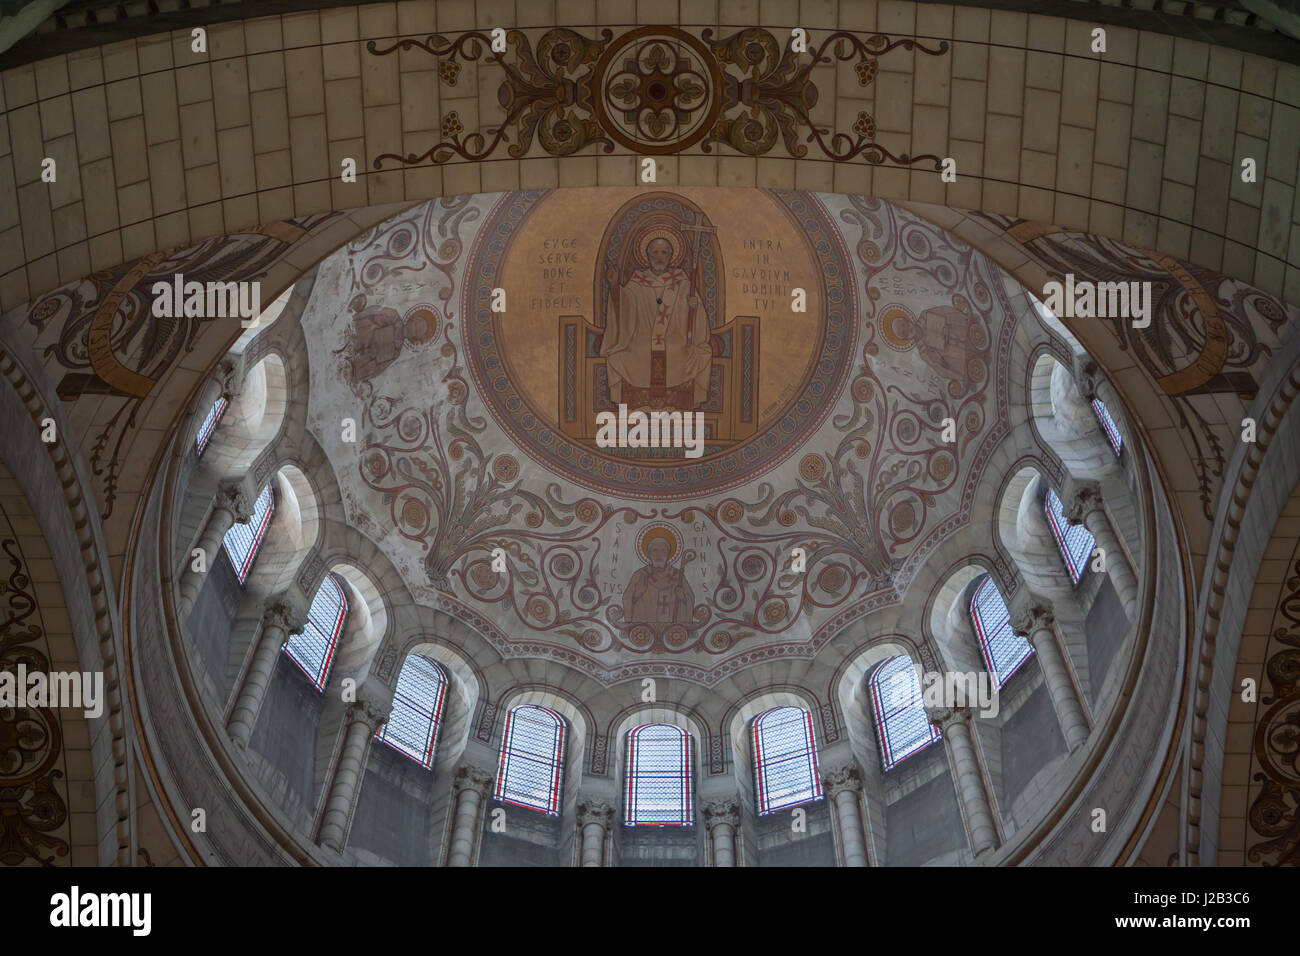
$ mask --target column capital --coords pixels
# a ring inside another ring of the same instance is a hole
[[[970,724],[973,714],[973,709],[969,707],[925,707],[927,719],[930,723],[938,727],[946,734],[950,727],[958,723]]]
[[[1095,361],[1089,355],[1075,355],[1073,365],[1072,374],[1076,387],[1080,395],[1085,401],[1090,402],[1098,397],[1098,387],[1102,379],[1101,373]]]
[[[278,627],[284,631],[286,641],[290,636],[302,633],[307,622],[307,609],[295,598],[282,592],[268,600],[263,613],[263,626]]]
[[[391,707],[391,703],[388,709],[370,701],[359,699],[347,705],[346,717],[347,723],[361,722],[367,725],[372,733],[378,730],[379,726],[389,719]]]
[[[245,524],[249,523],[253,514],[254,502],[242,480],[233,480],[227,479],[219,483],[215,498],[215,507],[223,509],[233,514],[236,523]]]
[[[458,794],[466,790],[473,790],[482,795],[486,795],[494,778],[492,774],[485,770],[471,765],[467,765],[458,768],[455,773],[453,785],[454,792]]]
[[[232,401],[238,386],[238,362],[230,356],[226,356],[218,363],[213,376],[219,388],[220,396],[228,402]]]
[[[1054,624],[1054,607],[1051,601],[1026,590],[1022,587],[1021,591],[1016,594],[1010,603],[1010,622],[1014,633],[1032,642],[1035,634],[1043,630],[1050,630]]]
[[[1103,501],[1099,483],[1094,480],[1075,479],[1072,475],[1065,482],[1061,499],[1067,521],[1073,525],[1085,524],[1086,516],[1095,511],[1102,511]]]
[[[597,824],[608,830],[612,823],[614,812],[613,808],[610,804],[600,801],[591,800],[579,802],[576,808],[577,826],[581,828],[591,824]]]
[[[709,802],[704,805],[702,814],[706,829],[710,831],[716,826],[724,824],[734,827],[739,826],[741,818],[741,809],[738,801],[735,798]]]
[[[847,764],[831,771],[825,776],[824,783],[828,795],[833,797],[842,791],[861,791],[863,784],[861,773],[855,764]]]

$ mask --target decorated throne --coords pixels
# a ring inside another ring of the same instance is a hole
[[[716,231],[702,210],[688,199],[660,191],[630,200],[617,212],[601,241],[595,265],[594,316],[561,315],[559,327],[559,419],[562,432],[572,438],[594,440],[598,412],[617,412],[621,400],[631,411],[640,408],[666,412],[703,413],[707,454],[719,452],[754,435],[757,424],[759,325],[757,316],[735,316],[725,321],[725,274]],[[690,293],[708,318],[708,344],[711,355],[703,397],[691,382],[658,384],[663,370],[652,369],[649,389],[622,382],[616,399],[610,382],[615,373],[604,348],[611,309],[618,300],[618,290],[646,270],[645,239],[648,235],[663,239],[673,247],[672,268],[686,272]],[[679,448],[636,449],[636,457],[680,457]]]

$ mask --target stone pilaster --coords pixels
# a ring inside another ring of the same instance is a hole
[[[949,758],[958,797],[962,804],[973,854],[977,857],[995,848],[997,837],[992,808],[983,780],[983,775],[973,738],[972,709],[965,707],[945,707],[941,708],[927,708],[927,717],[931,723],[940,728]]]
[[[713,866],[718,867],[734,867],[736,863],[736,832],[741,820],[741,807],[736,799],[708,802],[703,806],[703,819],[713,847]]]
[[[1130,620],[1136,620],[1138,601],[1138,586],[1135,574],[1105,511],[1098,482],[1072,479],[1067,484],[1062,500],[1067,520],[1073,525],[1082,524],[1092,535],[1096,544],[1104,550],[1106,571]]]
[[[219,486],[210,515],[196,546],[204,554],[204,571],[194,570],[192,555],[186,565],[179,585],[178,618],[182,623],[188,618],[207,573],[217,558],[226,534],[235,523],[247,524],[251,520],[254,502],[241,481],[223,481]]]
[[[241,747],[247,746],[258,717],[279,653],[292,635],[302,633],[307,617],[306,609],[293,596],[282,594],[269,600],[263,616],[261,630],[254,649],[252,661],[241,685],[228,724],[229,733],[233,741]]]
[[[825,779],[825,791],[834,803],[843,853],[843,865],[849,867],[866,867],[868,863],[861,811],[861,796],[863,785],[861,774],[856,765],[846,765],[830,772]]]
[[[1012,632],[1027,639],[1035,649],[1049,694],[1069,750],[1074,751],[1086,741],[1089,731],[1088,722],[1078,695],[1068,659],[1056,634],[1053,605],[1048,600],[1026,593],[1014,599],[1011,611]]]
[[[349,829],[351,816],[360,786],[370,745],[375,733],[389,715],[384,710],[364,701],[357,701],[348,706],[344,723],[344,743],[330,777],[331,782],[319,834],[319,843],[341,853]]]
[[[454,803],[453,830],[447,861],[448,867],[465,867],[472,865],[478,834],[479,809],[487,795],[493,781],[493,774],[474,766],[461,766],[456,772],[453,785]]]
[[[613,808],[607,803],[595,801],[582,801],[576,806],[577,822],[580,839],[580,867],[599,867],[604,865],[606,839],[615,814]]]

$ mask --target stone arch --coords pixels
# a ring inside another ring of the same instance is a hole
[[[484,699],[485,685],[476,663],[447,637],[448,629],[428,620],[413,621],[399,611],[400,631],[383,641],[385,677],[376,674],[358,683],[358,698],[384,711],[390,707],[401,670],[412,655],[421,655],[438,665],[446,679],[442,717],[435,743],[432,766],[427,770],[385,746],[372,744],[367,763],[367,780],[372,774],[387,785],[380,788],[378,803],[368,784],[363,784],[353,813],[364,834],[348,850],[360,864],[437,865],[443,851],[443,824],[449,825],[453,797],[452,782],[459,765],[472,760],[474,720]],[[376,831],[392,827],[394,811],[405,821],[423,820],[426,839],[380,853],[375,852],[387,844],[382,838],[375,844]],[[317,746],[321,754],[334,744],[341,728],[344,704],[331,705],[331,720],[323,722]],[[406,796],[396,806],[386,794],[395,786]]]
[[[988,574],[998,584],[998,575],[993,573],[986,560],[976,558],[952,570],[931,600],[926,621],[942,653],[947,670],[969,672],[987,670],[970,617],[969,607],[975,581]]]
[[[32,749],[6,769],[4,785],[15,806],[32,805],[43,788],[48,815],[38,841],[13,840],[5,849],[25,865],[41,861],[51,866],[90,866],[110,863],[100,851],[100,842],[113,834],[103,818],[96,818],[96,795],[106,782],[107,747],[91,745],[109,719],[106,699],[99,696],[100,713],[87,717],[85,709],[69,706],[34,709],[39,717],[24,731],[19,712],[2,719],[8,739]],[[61,501],[47,497],[29,500],[21,472],[30,467],[16,463],[12,471],[4,459],[12,449],[6,446],[0,460],[0,558],[5,595],[5,676],[12,679],[19,660],[30,670],[76,672],[89,676],[103,668],[97,659],[87,660],[78,645],[78,630],[86,625],[74,577],[62,578],[67,566],[56,540],[44,534],[54,508],[62,508]],[[155,812],[146,799],[132,816]],[[41,472],[48,458],[42,454],[31,461]],[[39,765],[47,767],[47,778],[30,773]],[[93,692],[93,683],[83,687],[83,695]],[[0,407],[0,422],[8,417]]]
[[[253,365],[246,373],[237,394],[226,410],[222,422],[212,436],[202,464],[217,475],[243,475],[280,432],[288,399],[288,385],[284,359],[272,351]]]
[[[256,561],[245,584],[245,591],[251,595],[270,595],[290,587],[304,559],[318,543],[322,532],[321,509],[312,478],[295,464],[285,463],[270,478],[276,503],[276,507]]]
[[[1081,393],[1072,371],[1044,349],[1034,359],[1029,400],[1033,413],[1033,422],[1041,438],[1056,454],[1069,472],[1081,478],[1098,479],[1109,476],[1118,469],[1118,463],[1091,403]]]
[[[368,569],[373,566],[352,559],[336,561],[329,566],[327,573],[337,574],[346,584],[346,594],[349,602],[348,617],[339,640],[332,672],[329,679],[331,685],[349,677],[360,684],[368,670],[371,660],[387,633],[389,625],[389,614],[385,594]],[[308,594],[314,596],[319,581]]]
[[[851,654],[839,678],[838,691],[844,716],[850,751],[862,773],[863,785],[862,799],[863,819],[870,859],[877,864],[888,860],[889,843],[887,821],[886,783],[881,750],[869,685],[870,678],[878,667],[893,656],[903,654],[911,658],[919,680],[927,669],[912,643],[902,634],[885,634]],[[943,760],[946,773],[946,755],[934,759]]]
[[[419,655],[427,657],[439,664],[447,678],[447,701],[435,753],[435,771],[440,773],[455,766],[465,749],[472,727],[472,719],[479,700],[479,685],[477,676],[461,654],[447,644],[418,635],[411,639],[394,670],[393,683],[394,688],[403,666],[410,656]]]
[[[541,706],[560,714],[566,721],[568,732],[561,781],[560,817],[565,820],[566,830],[574,819],[574,813],[583,784],[587,747],[595,732],[590,715],[583,704],[552,688],[517,688],[504,695],[499,708],[504,726],[505,715],[519,706]],[[504,746],[504,730],[499,745]]]
[[[1050,310],[1038,297],[1028,290],[1033,287],[1025,287],[1024,294],[1030,305],[1033,314],[1037,319],[1050,333],[1061,341],[1069,351],[1070,355],[1086,355],[1086,350],[1067,325]]]
[[[1004,545],[1010,554],[1022,580],[1032,588],[1046,594],[1060,591],[1060,575],[1068,576],[1045,516],[1042,503],[1050,484],[1036,465],[1026,464],[1009,476],[1003,487],[998,514],[998,529]],[[1010,602],[1018,588],[1010,591],[1003,587],[1003,598]]]
[[[800,687],[771,686],[758,691],[747,698],[732,705],[730,717],[722,726],[727,735],[734,755],[733,770],[737,793],[747,800],[750,814],[755,812],[752,796],[754,792],[753,767],[754,756],[750,731],[754,718],[773,707],[792,706],[813,714],[814,739],[819,754],[826,744],[819,733],[817,715],[820,707],[814,694]]]
[[[840,673],[836,691],[845,720],[845,727],[855,756],[864,767],[874,762],[878,767],[879,761],[874,720],[869,700],[868,679],[877,666],[895,655],[905,654],[911,658],[919,676],[926,668],[914,645],[900,635],[880,635],[853,653]]]
[[[669,724],[685,730],[692,738],[692,771],[696,784],[695,791],[698,796],[709,739],[706,726],[693,715],[673,704],[657,703],[632,708],[624,713],[613,728],[612,739],[614,760],[611,766],[616,780],[621,787],[625,781],[626,769],[626,738],[629,731],[642,724]],[[615,808],[618,823],[621,823],[625,808],[620,805]]]
[[[1062,493],[1061,488],[1054,488],[1040,472],[1035,471],[1020,489],[1020,499],[1016,504],[1015,532],[1009,546],[1021,576],[1033,591],[1048,597],[1074,594],[1074,587],[1059,545],[1043,510],[1048,491],[1053,489],[1059,497]]]

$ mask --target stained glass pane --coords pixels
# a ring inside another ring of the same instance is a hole
[[[212,407],[201,425],[196,439],[197,453],[201,456],[225,410],[227,406],[226,398],[219,397]]]
[[[997,680],[999,689],[1034,651],[1027,640],[1013,633],[1007,606],[1000,592],[990,577],[986,577],[972,599],[970,610],[972,619],[987,665]]]
[[[1123,438],[1115,422],[1104,403],[1099,399],[1093,399],[1091,405],[1099,420],[1116,455],[1120,455],[1123,445]]]
[[[513,709],[508,714],[498,770],[495,797],[500,800],[558,815],[559,809],[565,734],[564,719],[547,708],[525,705]]]
[[[1078,584],[1095,544],[1092,534],[1082,525],[1070,525],[1066,519],[1061,502],[1055,491],[1049,489],[1045,497],[1044,504],[1045,512],[1070,575],[1072,582]]]
[[[808,711],[794,707],[777,707],[756,717],[752,729],[756,788],[760,815],[774,812],[791,806],[820,798],[822,794],[811,715]]]
[[[247,524],[235,523],[224,536],[224,546],[234,568],[240,584],[245,583],[255,557],[263,541],[275,507],[273,494],[269,483],[262,491],[255,503],[252,517]]]
[[[314,596],[303,632],[290,637],[284,651],[307,675],[320,691],[324,689],[346,616],[348,604],[341,584],[333,574],[328,574]]]
[[[642,725],[629,732],[627,740],[627,759],[625,805],[625,825],[668,825],[687,826],[693,824],[693,807],[691,753],[691,737],[682,729],[669,725]]]
[[[920,682],[912,659],[906,655],[898,655],[887,660],[877,668],[870,681],[870,687],[884,769],[889,770],[905,758],[921,750],[940,739],[940,732],[927,720]]]
[[[385,743],[419,763],[426,769],[432,766],[436,741],[444,706],[447,679],[439,665],[425,656],[414,654],[407,657],[400,672],[394,695],[392,711],[386,723],[376,732],[376,739]]]

